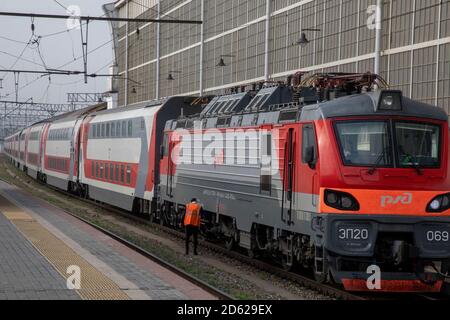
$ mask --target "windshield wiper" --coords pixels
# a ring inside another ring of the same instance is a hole
[[[382,152],[377,159],[373,165],[369,170],[368,173],[369,175],[373,175],[376,171],[378,167],[378,166],[386,155],[387,155],[387,153],[390,149],[390,147],[388,146],[384,148]]]
[[[417,157],[410,154],[406,154],[405,152],[404,156],[406,157],[411,161],[403,166],[408,167],[415,169],[418,174],[418,175],[422,176],[424,173],[421,166],[419,161],[417,161]]]
[[[417,172],[419,176],[425,175],[424,174],[424,173],[422,169],[422,168],[419,163],[417,163],[412,166]]]

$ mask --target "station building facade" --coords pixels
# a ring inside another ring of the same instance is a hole
[[[231,88],[254,82],[268,80],[282,80],[288,75],[300,70],[311,72],[374,72],[376,28],[374,24],[377,0],[120,0],[115,3],[115,12],[118,17],[182,20],[203,20],[204,24],[170,24],[123,22],[117,26],[116,66],[121,76],[116,84],[118,92],[118,105],[122,106],[174,95],[198,95],[221,94]],[[382,36],[380,73],[394,89],[401,89],[406,96],[450,110],[450,0],[383,0],[381,8],[382,16],[381,28]],[[302,45],[297,44],[303,32],[309,42]],[[218,67],[221,57],[224,65]]]

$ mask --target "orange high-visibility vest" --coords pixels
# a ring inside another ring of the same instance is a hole
[[[186,205],[186,213],[184,221],[184,225],[187,226],[193,226],[200,227],[200,214],[201,206],[197,203],[190,203]]]

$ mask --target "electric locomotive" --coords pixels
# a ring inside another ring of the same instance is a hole
[[[440,292],[449,269],[450,255],[450,192],[448,140],[448,116],[442,109],[412,100],[402,95],[401,91],[389,90],[381,78],[372,74],[318,74],[301,81],[302,73],[298,73],[286,83],[257,87],[214,98],[198,115],[171,120],[166,123],[161,154],[157,218],[166,224],[178,226],[186,203],[195,196],[202,203],[204,211],[202,229],[205,234],[223,240],[230,249],[236,246],[246,249],[251,256],[263,255],[278,261],[287,269],[299,267],[311,269],[318,281],[335,281],[351,291],[371,290],[403,292]],[[370,279],[379,280],[370,285]]]

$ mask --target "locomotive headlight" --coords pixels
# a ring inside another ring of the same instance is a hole
[[[336,204],[338,202],[338,198],[337,194],[333,192],[329,192],[327,195],[327,199],[326,199],[327,201],[326,202],[330,204]]]
[[[434,213],[438,213],[443,212],[449,209],[450,209],[450,192],[446,194],[440,195],[434,198],[428,205],[426,209],[427,212]]]
[[[401,91],[393,90],[386,90],[382,91],[379,98],[379,102],[377,108],[377,110],[389,111],[401,111],[402,109],[402,93]]]
[[[344,192],[326,189],[324,195],[324,201],[326,205],[333,208],[345,211],[358,211],[360,207],[358,202],[351,194]]]
[[[342,207],[346,209],[350,209],[352,207],[353,203],[352,199],[350,197],[344,196],[343,196],[341,200]]]
[[[430,208],[433,210],[437,210],[439,209],[441,205],[440,201],[436,199],[437,200],[433,200],[430,204]]]
[[[390,95],[385,95],[387,96],[383,97],[383,102],[382,100],[383,105],[388,107],[392,107],[392,106],[394,103],[394,98]]]

